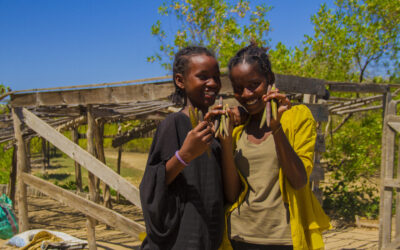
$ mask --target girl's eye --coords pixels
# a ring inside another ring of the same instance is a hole
[[[200,75],[197,77],[201,80],[207,80],[208,78],[208,76],[204,75]]]
[[[261,84],[258,82],[254,82],[250,84],[250,88],[253,90],[254,90]]]

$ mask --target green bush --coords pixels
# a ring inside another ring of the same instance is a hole
[[[348,221],[354,221],[356,215],[374,218],[378,217],[379,199],[379,189],[374,180],[379,172],[381,157],[382,111],[375,111],[356,115],[347,122],[340,130],[333,134],[333,137],[328,137],[326,142],[327,150],[324,156],[328,163],[328,170],[329,178],[323,190],[324,196],[323,204],[326,211],[335,217],[344,219]]]

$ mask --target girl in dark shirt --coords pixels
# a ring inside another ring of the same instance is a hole
[[[212,115],[207,110],[213,104],[221,87],[219,66],[213,54],[203,47],[187,47],[179,51],[175,56],[173,68],[173,78],[176,89],[175,102],[177,96],[183,97],[184,103],[181,111],[170,115],[159,125],[153,140],[144,176],[140,185],[140,194],[147,234],[141,249],[217,249],[220,245],[224,228],[224,196],[222,180],[222,165],[231,164],[229,156],[224,156],[224,151],[232,155],[232,148],[222,150],[219,142],[214,139],[212,123],[205,121]],[[192,129],[188,114],[189,106],[196,107],[206,115],[205,120]],[[211,113],[222,112],[214,109]],[[209,147],[211,154],[205,153]],[[225,145],[231,142],[221,142]]]

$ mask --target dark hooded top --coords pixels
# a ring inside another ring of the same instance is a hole
[[[173,182],[166,186],[165,181],[165,169],[166,163],[182,146],[188,132],[192,129],[189,118],[180,111],[169,115],[158,127],[151,147],[144,175],[140,187],[140,195],[147,235],[141,246],[142,249],[198,249],[205,250],[218,248],[221,242],[224,228],[224,212],[223,207],[224,203],[221,168],[221,147],[217,140],[213,139],[210,156],[206,152],[192,161],[178,175]]]

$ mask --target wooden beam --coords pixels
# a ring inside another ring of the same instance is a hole
[[[43,180],[30,174],[24,173],[23,176],[23,180],[29,185],[52,198],[81,212],[86,215],[95,218],[95,219],[113,227],[127,234],[137,238],[138,234],[145,231],[145,227],[140,224],[129,219],[121,215],[114,211],[104,207],[89,200],[87,200],[69,191],[59,187],[49,182]]]
[[[150,124],[146,124],[142,127],[136,127],[129,131],[121,135],[117,135],[112,141],[112,145],[114,148],[118,147],[131,140],[139,137],[143,134],[147,133],[157,128],[157,123],[154,122]]]
[[[115,104],[164,99],[174,92],[175,88],[172,81],[158,82],[142,84],[119,86],[102,87],[67,90],[49,91],[45,91],[30,93],[16,93],[11,94],[11,99],[10,103],[12,107],[50,106],[61,105],[77,105],[100,104]],[[293,93],[299,93],[314,94],[320,97],[325,96],[327,92],[323,80],[317,79],[300,77],[296,76],[276,74],[276,84],[281,91],[285,91]],[[233,92],[228,75],[221,76],[222,87],[219,94],[232,95]]]
[[[387,188],[400,188],[400,180],[396,179],[389,178],[385,178],[384,180],[384,184],[385,188],[389,187]]]
[[[281,91],[285,92],[296,93],[311,94],[316,95],[319,97],[323,97],[327,94],[328,90],[326,90],[325,85],[325,81],[320,79],[310,78],[298,77],[300,76],[287,75],[275,74],[276,80],[276,87]]]
[[[326,151],[325,144],[325,138],[324,134],[317,134],[315,146],[315,152],[324,152]]]
[[[326,83],[329,87],[330,92],[347,92],[368,93],[386,93],[390,91],[389,85],[379,84],[367,84],[353,83],[333,82],[328,82]]]
[[[171,80],[168,82],[143,84],[124,86],[102,88],[82,89],[77,90],[55,91],[48,92],[26,93],[11,95],[11,99],[10,103],[12,107],[46,106],[65,105],[77,105],[100,104],[116,104],[143,101],[162,99],[167,98],[170,94],[174,92],[175,88]]]
[[[23,113],[25,117],[25,123],[40,135],[57,147],[82,166],[93,173],[103,181],[119,192],[128,200],[137,206],[141,208],[139,193],[139,190],[125,179],[121,177],[100,161],[76,144],[71,141],[32,113],[23,107]]]
[[[88,153],[94,156],[95,154],[94,138],[94,134],[95,120],[92,113],[92,108],[90,104],[87,107],[87,147]],[[89,250],[96,250],[97,248],[96,244],[95,227],[97,223],[93,217],[88,216],[86,221],[87,235]],[[96,187],[96,178],[94,174],[90,171],[88,171],[88,179],[89,195],[89,199],[95,203],[99,202],[99,192]]]
[[[28,211],[27,198],[27,188],[22,176],[23,173],[27,171],[26,160],[26,151],[25,144],[22,133],[23,116],[21,108],[13,108],[12,111],[13,120],[15,137],[17,142],[17,185],[18,199],[17,197],[18,203],[18,224],[20,232],[23,232],[29,229]]]
[[[310,110],[316,122],[323,122],[328,121],[329,111],[328,112],[328,107],[327,105],[319,104],[310,104],[306,103],[303,105],[306,105]],[[299,104],[301,104],[300,102]],[[295,105],[297,105],[296,103]]]

